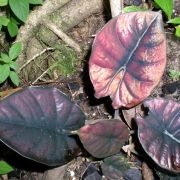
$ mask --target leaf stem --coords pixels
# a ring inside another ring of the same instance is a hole
[[[114,119],[116,119],[120,120],[119,111],[119,109],[115,109],[114,114]]]
[[[123,0],[110,0],[111,11],[112,17],[116,17],[118,15],[122,13],[123,5]]]

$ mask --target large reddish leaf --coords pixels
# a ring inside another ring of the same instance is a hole
[[[124,145],[125,141],[127,141],[129,137],[129,132],[127,127],[122,121],[118,120],[99,120],[99,121],[92,124],[88,124],[84,126],[80,129],[78,134],[83,145],[87,151],[95,157],[100,158],[102,158],[118,153],[123,145]]]
[[[138,125],[138,135],[140,142],[147,153],[157,164],[163,168],[167,169],[171,171],[180,172],[180,104],[177,103],[169,100],[159,99],[153,99],[151,100],[145,101],[144,106],[149,108],[149,110],[148,115],[143,118],[139,117],[135,117]]]
[[[131,107],[138,104],[147,97],[158,83],[159,82],[164,70],[166,62],[166,44],[161,15],[159,12],[144,11],[146,12],[133,12],[120,15],[109,22],[105,26],[98,34],[95,39],[89,64],[90,77],[95,90],[95,96],[98,98],[110,95],[112,100],[112,104],[115,109],[121,107]]]
[[[55,88],[49,87],[30,87],[23,90],[17,92],[9,96],[0,102],[0,137],[1,141],[17,152],[23,156],[42,163],[49,165],[56,165],[63,164],[75,157],[80,151],[80,149],[73,137],[68,135],[68,132],[72,130],[76,130],[83,126],[85,118],[84,115],[77,106],[68,99],[65,95]]]

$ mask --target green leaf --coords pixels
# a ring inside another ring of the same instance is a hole
[[[15,15],[14,17],[12,13],[10,20],[12,22],[17,25],[21,25],[22,23]]]
[[[6,6],[8,4],[8,0],[0,0],[0,6]]]
[[[21,44],[22,43],[18,42],[14,44],[13,44],[10,49],[9,52],[9,56],[11,59],[12,60],[16,58],[17,58],[21,51]]]
[[[0,26],[0,32],[2,28],[2,27],[1,23]]]
[[[166,23],[176,24],[180,24],[180,17],[176,17],[176,18],[171,19]]]
[[[8,31],[11,37],[15,37],[16,36],[18,32],[18,28],[17,24],[13,23],[15,22],[10,21],[8,24],[7,29],[8,27]]]
[[[14,168],[4,161],[0,161],[0,174],[2,175],[3,174],[7,174],[12,171],[14,170]]]
[[[176,26],[175,29],[176,27],[175,35],[178,37],[180,37],[180,26]]]
[[[7,26],[10,20],[5,16],[0,16],[0,24],[4,26]]]
[[[5,64],[4,65],[0,65],[0,83],[3,83],[8,77],[10,72],[10,68],[9,65]]]
[[[29,4],[42,4],[43,2],[43,0],[29,0]]]
[[[180,71],[174,70],[169,70],[169,76],[173,79],[178,79],[180,76]]]
[[[161,8],[168,18],[168,20],[170,20],[173,12],[173,0],[154,0],[157,5]]]
[[[122,12],[125,13],[132,12],[141,11],[145,11],[146,9],[138,7],[139,6],[135,6],[131,5],[133,6],[128,6],[124,8],[123,8]]]
[[[1,61],[5,63],[7,63],[11,62],[11,58],[6,54],[5,53],[1,53]]]
[[[9,4],[11,9],[16,16],[22,21],[25,22],[29,13],[29,1],[27,0],[9,0]]]
[[[17,63],[13,61],[9,64],[9,65],[11,69],[15,70],[16,72],[17,68]]]
[[[19,82],[19,78],[16,72],[12,71],[11,70],[9,76],[14,85],[18,86],[20,81]]]

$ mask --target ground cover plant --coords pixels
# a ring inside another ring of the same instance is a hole
[[[78,156],[86,156],[87,151],[96,161],[100,161],[101,172],[97,171],[91,177],[98,179],[100,173],[110,179],[118,179],[122,177],[126,179],[133,177],[141,180],[140,166],[137,161],[129,165],[128,160],[123,152],[136,154],[137,156],[152,162],[158,175],[162,170],[176,179],[180,170],[180,130],[180,104],[174,101],[161,98],[148,98],[161,79],[166,65],[166,41],[161,12],[143,11],[124,13],[110,20],[96,36],[89,61],[89,76],[94,89],[96,98],[106,97],[109,96],[111,100],[114,112],[114,116],[109,119],[103,119],[88,120],[85,113],[61,91],[53,87],[32,86],[24,88],[0,101],[0,137],[1,141],[14,151],[26,158],[27,158],[48,166],[62,166]],[[139,110],[129,120],[124,114],[124,118],[119,116],[119,111],[127,112],[126,109],[133,109],[139,106]],[[4,166],[3,173],[12,171],[14,169],[1,161],[0,163]],[[11,57],[13,53],[9,53],[9,57]],[[16,58],[15,54],[11,60]],[[159,177],[164,175],[160,174]]]
[[[8,32],[11,37],[15,37],[17,35],[18,31],[18,26],[26,21],[27,17],[29,14],[30,4],[33,5],[38,5],[43,3],[43,1],[41,0],[26,0],[22,1],[18,0],[17,1],[9,0],[1,0],[0,3],[0,8],[5,9],[5,14],[0,16],[0,31],[4,25],[4,27],[7,27]]]
[[[13,44],[8,53],[9,54],[1,53],[0,62],[0,73],[1,75],[0,80],[0,84],[1,84],[6,81],[8,77],[9,77],[13,84],[17,86],[19,85],[19,79],[17,73],[17,65],[15,61],[19,54],[20,54],[21,49],[21,45],[20,43],[17,43]]]

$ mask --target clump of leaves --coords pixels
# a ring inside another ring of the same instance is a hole
[[[29,6],[30,4],[35,5],[42,4],[43,0],[7,0],[1,0],[0,3],[0,7],[1,9],[5,9],[6,13],[6,15],[0,16],[0,31],[2,27],[3,26],[7,27],[7,29],[11,37],[15,37],[17,35],[18,31],[18,25],[23,23],[26,21],[27,17],[29,14]]]
[[[17,65],[15,61],[16,61],[16,59],[20,53],[21,51],[21,43],[20,43],[16,42],[18,43],[13,44],[9,50],[8,54],[2,53],[0,55],[0,83],[1,83],[5,82],[9,77],[10,79],[14,85],[18,86],[19,84],[19,80],[17,72]]]

